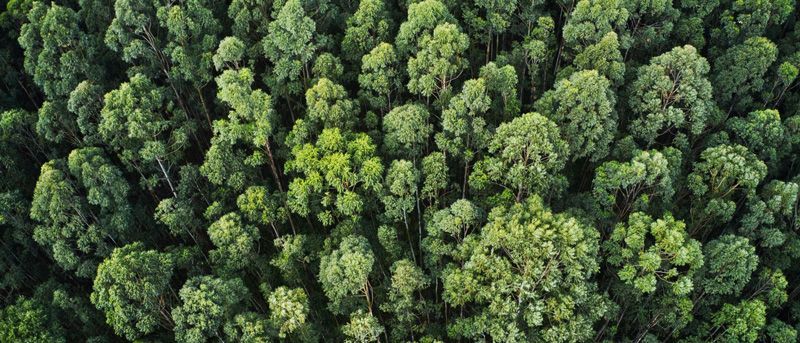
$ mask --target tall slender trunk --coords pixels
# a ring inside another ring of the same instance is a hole
[[[281,193],[284,205],[287,212],[287,216],[290,226],[292,230],[293,234],[296,234],[296,229],[292,219],[287,200],[282,196],[286,195],[282,185],[282,180],[278,171],[273,155],[269,141],[267,141],[265,145],[266,151],[268,156],[270,169],[272,173],[278,188]]]

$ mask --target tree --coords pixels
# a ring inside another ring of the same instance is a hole
[[[732,47],[714,61],[714,67],[712,81],[715,86],[715,94],[723,108],[748,110],[752,108],[753,96],[764,87],[764,76],[777,57],[777,48],[775,44],[762,36],[749,39],[738,45]]]
[[[631,84],[629,105],[635,117],[629,128],[632,135],[652,145],[658,137],[677,129],[692,136],[696,136],[703,132],[707,124],[714,116],[715,106],[712,100],[712,84],[705,78],[710,68],[707,62],[694,47],[688,46],[677,47],[668,52],[651,59],[649,65],[640,67],[637,71],[637,79]]]
[[[777,180],[773,180],[761,188],[757,196],[748,197],[747,204],[747,210],[740,220],[739,234],[748,238],[754,243],[758,242],[757,246],[768,247],[775,247],[782,246],[794,237],[793,228],[800,224],[795,218],[795,209],[798,204],[800,191],[800,185],[794,182],[785,182]]]
[[[479,190],[485,189],[491,184],[497,184],[513,194],[518,202],[522,200],[524,196],[535,194],[557,188],[561,178],[558,174],[564,166],[567,156],[569,147],[567,143],[560,138],[560,132],[558,127],[554,122],[532,111],[499,126],[488,147],[490,155],[476,164],[475,170],[470,176],[470,186]]]
[[[325,78],[335,82],[341,82],[342,76],[344,72],[344,68],[339,57],[331,53],[325,52],[316,57],[312,70],[312,74],[316,81]]]
[[[358,310],[352,314],[348,323],[342,326],[342,332],[347,338],[344,342],[351,343],[365,343],[378,341],[381,334],[384,333],[384,328],[379,323],[377,319],[371,313],[367,313],[362,310]]]
[[[256,227],[244,224],[237,213],[230,213],[225,215],[209,226],[208,231],[209,238],[216,248],[210,251],[210,256],[213,263],[218,266],[223,273],[234,273],[250,266],[254,260],[257,254],[257,243],[260,238],[260,232]]]
[[[306,321],[309,309],[308,298],[305,292],[299,288],[291,289],[282,286],[269,293],[268,301],[270,312],[270,320],[273,326],[278,327],[278,337],[284,339],[293,333],[305,330],[307,325]]]
[[[113,328],[114,332],[130,340],[138,339],[154,332],[158,326],[171,327],[172,319],[169,313],[169,303],[171,302],[170,283],[175,265],[175,261],[171,255],[153,250],[146,250],[143,244],[136,242],[114,250],[110,257],[98,266],[90,301],[106,315],[107,323]]]
[[[297,94],[307,87],[307,83],[311,77],[310,62],[316,49],[314,40],[316,25],[312,19],[306,16],[300,0],[287,0],[283,5],[274,21],[269,24],[268,31],[262,42],[266,58],[274,65],[273,72],[269,78],[269,84],[275,93],[285,96]]]
[[[237,311],[237,307],[247,296],[248,291],[241,279],[236,278],[230,279],[224,279],[207,276],[198,276],[188,279],[179,292],[181,304],[172,310],[172,314],[175,324],[175,338],[177,342],[193,342],[204,341],[213,337],[221,337],[221,330],[225,321],[230,320]]]
[[[592,193],[600,213],[615,214],[617,219],[621,219],[633,211],[645,211],[652,208],[657,208],[658,204],[669,205],[675,192],[676,172],[681,164],[681,153],[672,147],[662,150],[636,151],[633,158],[628,162],[608,161],[596,168]]]
[[[119,169],[110,162],[99,148],[85,148],[72,150],[65,166],[64,160],[54,160],[43,164],[34,192],[30,212],[30,217],[41,224],[33,229],[33,238],[49,250],[57,264],[66,270],[75,272],[79,277],[92,278],[100,259],[109,255],[117,244],[117,240],[124,242],[130,230],[131,210],[127,197],[129,186]]]
[[[511,65],[499,65],[493,62],[490,62],[480,68],[480,78],[485,80],[486,87],[492,99],[491,111],[494,118],[501,118],[492,122],[496,123],[504,119],[514,118],[519,115],[521,105],[519,99],[517,92],[518,81],[516,69]]]
[[[347,58],[356,61],[360,60],[363,56],[384,42],[389,42],[390,32],[393,24],[383,0],[361,0],[355,13],[347,19],[347,25],[342,42],[342,48]]]
[[[574,9],[569,15],[567,22],[563,29],[564,45],[575,51],[580,51],[588,46],[599,42],[607,33],[615,31],[619,33],[628,19],[629,14],[625,6],[625,2],[617,0],[581,0],[576,2]]]
[[[67,103],[67,109],[76,115],[76,123],[85,143],[89,145],[93,145],[102,143],[98,130],[98,125],[100,121],[100,114],[103,104],[103,98],[104,92],[102,87],[90,81],[86,80],[79,83],[69,95]]]
[[[691,309],[693,305],[692,291],[699,287],[693,281],[705,262],[700,242],[689,237],[685,224],[668,213],[656,220],[640,211],[630,215],[627,222],[617,224],[603,247],[608,255],[607,261],[614,269],[622,285],[614,288],[614,294],[622,309],[616,321],[621,324],[627,312],[627,321],[631,331],[638,330],[637,338],[657,329],[669,332],[681,329],[691,320]],[[644,301],[653,301],[645,307],[637,305]]]
[[[11,342],[66,342],[64,330],[60,325],[49,316],[47,309],[45,305],[33,299],[30,299],[20,296],[15,302],[0,310],[0,340]]]
[[[747,3],[725,0],[721,2],[721,12],[719,15],[719,24],[713,27],[709,30],[712,39],[718,44],[723,45],[727,43],[731,45],[736,44],[749,38],[763,35],[769,26],[773,25],[778,26],[782,24],[793,10],[793,2],[784,0]]]
[[[280,236],[276,225],[287,222],[289,209],[284,204],[285,199],[279,195],[272,193],[264,186],[250,186],[237,199],[237,207],[244,218],[252,222],[271,227],[277,236]]]
[[[446,190],[448,186],[448,174],[449,170],[446,161],[445,155],[440,152],[434,152],[422,158],[421,167],[421,175],[422,181],[420,189],[420,198],[427,198],[430,204],[436,208],[439,201],[439,194]]]
[[[430,35],[439,24],[454,22],[454,19],[446,5],[438,0],[426,0],[416,3],[412,3],[408,6],[407,19],[400,25],[399,30],[395,38],[395,46],[402,59],[412,54],[417,52],[420,47],[419,43],[422,37]]]
[[[319,129],[332,128],[338,128],[344,131],[351,129],[357,121],[358,115],[356,104],[353,100],[349,99],[348,95],[344,87],[331,81],[326,78],[321,78],[315,85],[306,91],[306,97],[307,113],[305,122],[312,127],[311,132],[317,133]]]
[[[703,264],[703,256],[700,243],[689,237],[685,230],[685,224],[668,214],[661,219],[655,220],[643,213],[637,211],[629,217],[627,226],[623,224],[617,225],[605,247],[609,254],[608,263],[620,268],[617,274],[622,282],[642,293],[652,293],[663,286],[674,296],[687,296],[693,289],[692,278]]]
[[[206,0],[185,0],[156,8],[156,16],[161,26],[166,29],[166,43],[163,49],[163,55],[169,57],[171,66],[168,77],[172,80],[191,86],[198,95],[205,114],[209,117],[201,89],[212,80],[212,59],[218,40],[218,35],[222,28],[213,13],[213,2]]]
[[[517,9],[517,0],[500,1],[474,0],[474,1],[466,3],[462,6],[463,15],[473,37],[481,37],[480,39],[486,46],[486,62],[488,63],[496,50],[493,46],[499,44],[494,37],[500,36],[507,30],[511,23],[514,13]]]
[[[418,44],[418,53],[408,60],[408,69],[409,80],[407,87],[411,93],[429,98],[434,95],[436,99],[442,99],[449,91],[451,82],[458,77],[467,66],[465,57],[463,55],[469,46],[469,37],[465,34],[454,24],[445,23],[437,26],[433,31],[432,35],[423,35]]]
[[[581,70],[595,70],[610,81],[613,86],[618,86],[623,80],[626,68],[620,49],[620,45],[618,39],[618,35],[612,31],[606,34],[595,44],[590,45],[577,54],[573,62],[576,69]]]
[[[468,171],[469,164],[487,147],[490,136],[488,125],[484,116],[490,107],[491,103],[484,79],[467,80],[462,87],[462,91],[452,98],[449,105],[442,113],[442,131],[436,134],[435,139],[438,147],[444,152],[459,159],[465,166],[465,178]]]
[[[452,338],[477,338],[485,335],[497,341],[525,341],[536,340],[559,341],[577,341],[591,338],[594,333],[593,325],[606,311],[603,298],[590,278],[598,271],[599,232],[568,215],[552,213],[538,196],[531,196],[525,201],[506,207],[497,207],[491,211],[487,225],[460,249],[467,257],[462,268],[448,267],[442,276],[444,287],[443,299],[450,305],[463,311],[464,315],[454,319],[448,330]]]
[[[19,44],[24,50],[24,68],[33,78],[34,83],[41,88],[48,100],[48,105],[41,107],[37,128],[38,134],[55,143],[67,142],[73,144],[80,144],[81,140],[77,126],[75,113],[66,110],[66,103],[70,94],[80,82],[88,78],[98,80],[102,78],[102,69],[91,63],[96,60],[100,48],[98,42],[80,28],[78,13],[70,8],[55,4],[49,5],[39,2],[34,2],[27,16],[29,21],[20,28]]]
[[[724,235],[706,244],[704,251],[706,266],[701,283],[704,293],[718,295],[736,295],[745,287],[759,263],[758,257],[755,253],[755,249],[746,238],[733,235]]]
[[[188,118],[180,115],[182,110],[173,108],[166,100],[165,90],[157,86],[147,77],[141,74],[135,74],[129,81],[121,84],[119,88],[106,94],[98,130],[104,142],[113,149],[126,165],[140,174],[150,189],[154,188],[162,179],[166,181],[171,192],[175,194],[175,186],[169,171],[174,163],[181,158],[183,153],[189,146],[188,140],[194,129]]]
[[[556,84],[555,89],[545,93],[535,105],[538,111],[552,120],[558,125],[561,135],[568,144],[572,161],[585,157],[592,161],[602,160],[608,153],[608,147],[614,138],[617,127],[617,116],[614,108],[616,101],[608,80],[593,70],[576,72],[567,79],[563,79]]]
[[[741,196],[748,196],[754,194],[756,188],[766,175],[767,170],[766,165],[744,146],[738,145],[722,145],[705,149],[700,156],[700,161],[695,163],[693,170],[687,178],[688,186],[695,198],[694,205],[692,209],[692,219],[693,233],[707,224],[709,220],[715,219],[722,223],[730,221],[737,207],[736,201]]]
[[[409,214],[414,211],[415,204],[418,204],[418,199],[419,193],[417,185],[419,181],[419,173],[414,164],[406,160],[394,160],[387,171],[384,189],[386,193],[381,199],[384,205],[385,211],[385,216],[392,222],[402,220],[405,228],[406,235],[409,241],[409,247],[412,255],[416,261],[416,256],[414,252],[413,241],[410,232],[410,223]],[[422,224],[420,221],[419,226],[419,239],[422,240]]]
[[[227,119],[219,119],[214,122],[214,135],[211,140],[211,144],[200,170],[212,184],[229,186],[234,190],[239,191],[254,181],[258,167],[268,164],[275,182],[281,190],[281,180],[277,171],[278,167],[272,154],[271,141],[275,118],[271,96],[258,89],[252,90],[253,74],[247,67],[239,70],[226,70],[216,79],[219,86],[218,98],[231,107]]]
[[[763,303],[759,300],[744,300],[737,305],[727,304],[723,305],[722,309],[714,314],[712,321],[713,327],[707,339],[719,339],[728,341],[753,342],[757,340],[759,333],[766,324],[765,313],[766,309]]]
[[[327,255],[321,257],[318,277],[325,294],[330,301],[328,307],[334,314],[345,314],[361,307],[355,297],[363,298],[369,314],[373,312],[373,288],[369,281],[369,277],[375,263],[375,257],[367,240],[363,236],[352,235],[343,238],[337,248]]]
[[[430,281],[423,271],[416,264],[406,259],[395,262],[392,266],[391,287],[388,293],[388,301],[382,304],[380,308],[394,315],[394,321],[391,331],[392,337],[397,340],[401,340],[407,338],[410,334],[413,339],[416,332],[423,332],[419,323],[423,320],[421,317],[426,306],[425,300],[419,299],[420,292],[427,287]]]
[[[237,342],[250,343],[267,343],[271,337],[272,332],[267,319],[263,316],[253,312],[246,312],[235,315],[233,319],[225,323],[224,331],[227,338]]]
[[[468,200],[461,199],[454,202],[447,208],[435,212],[426,228],[427,234],[422,243],[425,265],[431,272],[437,283],[443,269],[452,261],[458,261],[463,263],[464,255],[459,253],[458,246],[473,232],[478,230],[485,218],[483,210]]]
[[[752,151],[773,170],[777,168],[777,164],[785,154],[789,152],[786,148],[789,146],[786,135],[786,130],[781,121],[780,113],[775,110],[763,110],[750,112],[746,117],[734,117],[729,119],[726,124],[729,130],[735,137],[735,141],[747,147]]]
[[[629,1],[625,2],[625,6],[628,12],[628,22],[625,32],[627,36],[625,59],[627,60],[632,51],[638,54],[646,54],[650,51],[661,50],[670,42],[669,40],[678,21],[681,15],[680,11],[673,7],[673,2],[662,0],[649,2],[637,1]]]
[[[360,88],[359,93],[361,97],[365,98],[372,108],[381,110],[382,113],[391,108],[393,100],[402,89],[398,67],[398,60],[396,52],[393,46],[388,43],[383,42],[379,44],[361,59],[361,72],[358,77]]]
[[[263,49],[259,43],[262,37],[268,34],[270,12],[272,9],[272,4],[266,0],[232,0],[228,6],[227,13],[232,22],[231,25],[231,30],[235,37],[242,42],[247,51],[246,55],[250,59],[256,59],[262,56]]]
[[[383,167],[378,157],[375,156],[376,147],[366,134],[343,133],[337,128],[323,130],[314,145],[308,143],[292,148],[292,156],[285,165],[286,172],[298,174],[290,184],[288,190],[288,205],[291,211],[305,217],[314,214],[324,226],[332,226],[337,220],[358,218],[365,206],[365,197],[375,194],[380,190],[380,179],[383,173]]]
[[[408,229],[408,221],[407,216],[409,212],[413,211],[418,191],[417,186],[419,179],[419,173],[411,162],[404,160],[393,160],[387,172],[385,179],[385,189],[388,193],[382,198],[386,212],[386,216],[392,220],[404,219]]]
[[[428,138],[433,130],[432,126],[429,122],[430,115],[427,109],[423,105],[412,103],[393,108],[383,119],[383,130],[384,134],[383,138],[386,151],[390,155],[394,155],[411,159],[415,159],[423,154],[428,142]]]

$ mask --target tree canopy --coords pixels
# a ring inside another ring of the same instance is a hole
[[[9,0],[0,9],[0,338],[0,342],[592,342],[797,342],[800,329],[800,2],[793,0],[116,0]]]

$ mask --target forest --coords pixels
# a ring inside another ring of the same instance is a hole
[[[10,0],[0,11],[0,342],[409,342],[432,343],[457,342],[798,342],[800,315],[800,5],[791,0]]]

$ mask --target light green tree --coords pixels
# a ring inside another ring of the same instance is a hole
[[[511,192],[518,202],[528,195],[544,192],[557,188],[564,179],[558,174],[564,166],[568,157],[569,145],[561,138],[559,128],[554,122],[535,112],[530,112],[516,118],[509,122],[501,124],[497,129],[488,147],[490,155],[477,163],[474,172],[470,174],[469,183],[472,188],[483,190],[492,185],[500,185],[506,192]]]
[[[369,280],[369,276],[372,272],[375,262],[375,257],[368,242],[363,236],[352,235],[344,238],[335,250],[329,254],[321,257],[318,278],[325,294],[329,300],[328,307],[334,314],[344,314],[349,313],[357,308],[367,309],[367,313],[372,314],[373,310],[377,310],[374,305],[373,288]],[[362,298],[366,302],[361,302]]]
[[[410,93],[429,98],[433,96],[437,99],[442,99],[450,90],[452,81],[457,79],[467,66],[467,60],[464,55],[469,45],[469,37],[460,30],[458,26],[448,23],[437,25],[431,35],[424,35],[420,38],[416,55],[409,58],[407,71],[409,76],[408,89]]]
[[[538,196],[531,196],[525,201],[506,207],[497,207],[489,214],[489,223],[457,249],[466,257],[462,268],[453,266],[446,268],[442,277],[444,286],[443,300],[464,313],[449,324],[448,334],[453,338],[477,339],[483,336],[497,341],[514,342],[536,341],[565,342],[591,339],[594,334],[593,324],[606,312],[605,300],[591,278],[598,270],[599,233],[594,229],[567,215],[552,213]]]
[[[240,278],[224,279],[207,276],[197,276],[188,279],[179,292],[181,303],[172,310],[172,317],[175,323],[175,338],[177,342],[198,342],[221,336],[224,323],[230,320],[237,312],[243,300],[247,298],[249,292]]]
[[[705,58],[700,55],[693,46],[675,47],[670,51],[651,59],[649,64],[638,69],[636,79],[630,86],[628,103],[635,116],[629,127],[630,132],[637,138],[651,145],[659,137],[669,133],[673,136],[679,132],[695,136],[701,134],[715,114],[716,107],[713,101],[712,87],[706,76],[709,71],[709,66]]]
[[[343,133],[337,128],[323,130],[314,144],[307,143],[293,148],[291,158],[285,163],[286,173],[296,173],[296,177],[291,182],[288,189],[288,205],[291,211],[305,217],[313,215],[325,226],[331,226],[339,220],[348,219],[357,219],[367,204],[368,197],[377,193],[381,188],[381,178],[383,174],[383,166],[376,154],[376,147],[366,134]]]
[[[394,108],[383,117],[383,130],[384,134],[383,139],[386,151],[389,155],[393,155],[411,159],[416,159],[423,154],[433,129],[432,125],[429,121],[430,114],[424,106],[419,104],[411,103]]]

